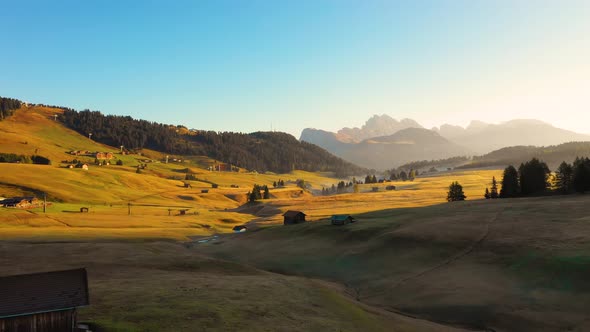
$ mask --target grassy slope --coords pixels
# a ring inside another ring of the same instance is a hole
[[[451,203],[422,208],[392,209],[358,215],[360,222],[343,227],[332,226],[325,222],[262,229],[256,232],[236,235],[216,245],[202,244],[197,250],[222,258],[249,264],[264,269],[288,274],[326,279],[347,285],[350,293],[365,303],[417,315],[431,320],[480,328],[493,328],[499,331],[560,331],[565,330],[584,331],[590,328],[586,310],[590,302],[590,289],[588,281],[590,269],[590,221],[587,208],[590,198],[585,196],[539,198]]]
[[[141,155],[117,155],[117,149],[99,144],[55,122],[52,117],[60,110],[42,107],[20,109],[12,117],[0,122],[0,152],[31,155],[36,153],[50,158],[53,165],[0,164],[0,197],[33,194],[42,198],[42,193],[46,193],[51,204],[46,215],[41,214],[41,208],[29,211],[11,210],[0,210],[0,238],[33,239],[39,240],[105,238],[163,238],[184,239],[188,236],[230,231],[234,225],[247,222],[257,217],[251,214],[232,211],[245,203],[246,194],[255,183],[269,185],[281,178],[289,183],[302,176],[315,185],[330,185],[338,180],[323,175],[297,171],[287,175],[244,173],[222,173],[210,172],[205,169],[215,161],[205,157],[193,157],[182,162],[152,163],[140,174],[135,173],[136,166],[146,158],[164,158],[163,154],[147,150]],[[124,166],[94,166],[92,157],[78,157],[67,154],[72,150],[107,151],[115,152],[115,158],[123,160]],[[63,168],[60,161],[79,158],[90,163],[90,171]],[[276,190],[272,196],[287,197],[299,194],[292,183],[288,188]],[[191,181],[192,189],[183,188],[183,180],[188,170],[202,181]],[[90,213],[82,215],[76,213],[82,207],[90,207]],[[176,217],[180,209],[189,209],[188,216]],[[128,217],[128,203],[132,204],[132,215]],[[211,183],[218,183],[221,188],[211,189]],[[204,189],[210,190],[207,194],[200,193]],[[235,183],[241,188],[230,188]]]
[[[202,257],[181,244],[169,242],[28,243],[0,242],[0,264],[3,275],[72,268],[84,266],[88,269],[91,306],[79,310],[79,320],[96,322],[110,331],[366,331],[455,331],[450,328],[397,315],[388,314],[357,303],[343,294],[339,286],[305,278],[279,275],[236,264]]]

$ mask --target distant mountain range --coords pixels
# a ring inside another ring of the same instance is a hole
[[[362,166],[381,170],[393,168],[412,161],[440,159],[458,156],[480,155],[509,146],[548,146],[574,141],[590,141],[590,136],[558,128],[539,120],[514,120],[498,124],[490,124],[479,121],[473,121],[466,128],[445,124],[439,128],[425,129],[416,121],[409,119],[398,121],[387,115],[374,115],[360,128],[344,128],[335,133],[306,127],[302,132],[300,140],[315,144],[344,159]]]
[[[537,120],[523,119],[519,119],[497,124],[489,124],[479,121],[472,121],[470,125],[465,128],[459,126],[443,125],[439,128],[432,128],[442,136],[450,140],[466,147],[477,154],[483,154],[506,147],[513,146],[546,146],[575,141],[590,141],[590,135],[581,134],[555,127],[550,124]]]

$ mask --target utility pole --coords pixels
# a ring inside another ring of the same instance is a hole
[[[128,215],[132,214],[131,213],[131,202],[128,202]]]

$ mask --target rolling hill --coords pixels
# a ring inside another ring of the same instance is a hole
[[[123,146],[134,150],[147,148],[165,153],[188,155],[203,155],[238,167],[261,172],[270,172],[284,173],[296,169],[314,172],[319,171],[330,171],[342,176],[363,173],[363,169],[334,156],[315,145],[299,141],[289,134],[278,132],[258,132],[247,134],[242,133],[189,130],[182,126],[173,126],[140,120],[125,116],[104,115],[99,112],[85,111],[78,112],[70,109],[65,109],[58,119],[68,127],[83,135],[91,133],[94,140],[114,146]]]
[[[587,317],[587,307],[590,303],[590,290],[587,277],[590,266],[590,252],[587,244],[590,238],[588,211],[589,196],[580,196],[505,200],[485,200],[437,205],[424,208],[406,209],[395,208],[355,215],[359,222],[345,226],[333,226],[325,219],[314,223],[262,229],[256,232],[234,236],[218,243],[201,245],[195,250],[236,263],[247,263],[259,268],[288,275],[304,276],[335,281],[347,286],[348,293],[358,301],[393,312],[478,331],[587,331],[590,327]]]

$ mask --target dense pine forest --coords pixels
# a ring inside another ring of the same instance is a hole
[[[15,110],[21,107],[22,103],[20,100],[9,98],[0,97],[0,121],[9,116],[13,114],[14,110]]]
[[[59,119],[67,126],[86,136],[91,133],[93,140],[116,147],[121,145],[130,150],[146,148],[173,154],[190,155],[204,155],[240,167],[261,172],[269,171],[282,173],[297,169],[309,171],[333,171],[338,176],[344,176],[363,173],[364,169],[347,162],[310,143],[300,142],[291,135],[278,132],[257,132],[248,134],[240,133],[189,130],[182,126],[175,126],[134,119],[128,116],[104,115],[97,111],[84,110],[79,112],[71,109],[63,108],[64,112]]]

